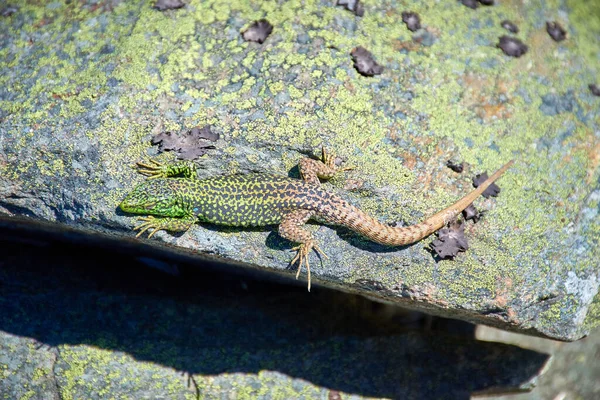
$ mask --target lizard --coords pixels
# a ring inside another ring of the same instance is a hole
[[[475,189],[450,206],[419,223],[404,227],[393,227],[380,222],[357,207],[321,186],[320,179],[326,180],[353,167],[340,167],[335,164],[335,154],[322,148],[321,160],[304,157],[298,163],[301,179],[262,173],[217,176],[199,179],[196,174],[196,165],[190,161],[181,161],[165,165],[154,160],[137,163],[137,171],[149,178],[134,188],[122,201],[119,206],[123,212],[147,215],[137,220],[142,223],[134,227],[138,237],[148,230],[149,238],[161,230],[176,232],[187,231],[196,221],[220,225],[243,227],[278,225],[278,235],[300,245],[291,249],[297,252],[290,265],[298,264],[296,280],[304,264],[306,267],[309,292],[311,287],[309,255],[313,249],[320,257],[328,258],[305,225],[310,219],[332,225],[344,226],[374,242],[389,246],[398,246],[412,244],[425,238],[453,220],[493,183],[513,164],[514,160],[509,161]]]

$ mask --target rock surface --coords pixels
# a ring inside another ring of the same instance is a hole
[[[330,259],[311,263],[314,282],[437,314],[567,341],[579,339],[599,323],[600,238],[600,104],[587,88],[600,74],[597,40],[600,30],[600,6],[597,2],[575,1],[516,4],[505,2],[473,10],[455,2],[414,2],[410,9],[420,15],[430,40],[415,39],[401,22],[402,3],[367,4],[362,18],[330,2],[301,2],[189,1],[182,9],[159,11],[148,1],[20,3],[17,11],[0,19],[0,212],[130,235],[134,219],[115,210],[118,202],[142,178],[128,166],[157,153],[150,138],[164,131],[180,132],[209,124],[221,137],[201,160],[201,176],[254,171],[297,175],[293,167],[300,157],[328,146],[357,168],[325,185],[382,220],[413,224],[444,207],[471,189],[471,178],[515,157],[517,163],[498,183],[502,190],[497,198],[476,200],[477,209],[485,212],[480,222],[465,227],[470,249],[451,260],[436,261],[427,248],[435,236],[408,247],[390,249],[369,243],[347,230],[314,225],[311,229]],[[273,270],[287,270],[291,245],[269,229],[241,230],[197,225],[183,235],[156,234],[157,240]],[[530,49],[518,59],[506,56],[496,46],[505,18],[514,21],[520,29],[518,36]],[[350,50],[362,44],[384,68],[381,75],[366,78],[353,69]],[[253,22],[265,18],[275,27],[263,44],[245,42],[240,34]],[[566,41],[554,42],[545,31],[545,18],[559,22],[568,32]],[[463,174],[457,174],[444,165],[450,159],[466,162]],[[156,158],[169,161],[175,157],[166,152]]]
[[[303,398],[337,398],[469,399],[473,392],[501,392],[530,389],[547,361],[548,355],[503,344],[475,341],[473,326],[461,321],[437,319],[423,320],[412,314],[337,291],[322,289],[307,296],[304,285],[278,283],[267,277],[251,276],[245,268],[226,273],[182,256],[174,257],[159,246],[145,246],[143,253],[126,241],[111,239],[94,240],[72,231],[14,229],[0,221],[0,243],[3,256],[0,267],[0,392],[7,399],[122,399]]]

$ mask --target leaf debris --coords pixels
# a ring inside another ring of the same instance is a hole
[[[483,214],[483,212],[481,212],[474,207],[471,203],[466,209],[462,211],[462,214],[465,221],[472,220],[475,224],[479,221]]]
[[[521,40],[508,36],[504,35],[501,36],[497,47],[499,47],[506,55],[514,57],[520,57],[528,51],[528,46],[524,44]]]
[[[495,197],[500,193],[501,188],[494,183],[492,183],[482,194],[485,198],[489,198],[490,196]],[[484,173],[478,174],[473,178],[473,186],[476,188],[486,180],[488,179],[488,176],[487,172],[482,172]]]
[[[181,0],[157,0],[155,3],[154,8],[160,10],[158,11],[162,11],[181,8],[185,6],[185,3]]]
[[[431,249],[442,259],[453,259],[459,252],[468,250],[468,242],[464,234],[464,225],[462,221],[455,220],[437,232],[438,238],[431,242]]]
[[[403,11],[401,15],[402,15],[402,20],[410,31],[414,32],[421,28],[420,18],[419,15],[413,12],[407,11]]]
[[[262,19],[252,23],[242,34],[243,39],[246,41],[250,41],[257,42],[261,44],[265,41],[267,37],[271,34],[273,29],[273,25],[269,23],[266,19]]]
[[[558,22],[546,22],[546,29],[551,38],[557,42],[562,41],[567,38],[566,37],[567,32],[566,31]]]
[[[453,170],[453,171],[458,173],[462,173],[464,169],[464,164],[463,162],[459,163],[456,163],[452,160],[448,160],[446,164],[446,166]]]
[[[383,66],[379,65],[374,59],[371,53],[360,45],[351,51],[351,55],[353,59],[354,66],[359,73],[365,76],[372,76],[381,74],[383,71]]]
[[[508,20],[504,20],[501,22],[501,26],[505,29],[515,34],[519,32],[519,30],[517,26],[512,22]]]
[[[462,0],[461,3],[466,6],[470,8],[475,9],[479,6],[479,3],[476,1],[478,0]]]
[[[215,146],[206,142],[216,142],[219,138],[219,134],[211,131],[210,126],[206,126],[201,128],[195,127],[183,134],[174,134],[170,132],[163,132],[156,135],[152,138],[152,145],[159,145],[159,151],[177,151],[179,159],[190,160],[203,156],[210,149],[215,149]]]
[[[338,0],[336,4],[336,5],[340,6],[344,6],[347,10],[352,11],[355,15],[360,17],[364,16],[364,7],[361,1],[359,0]]]

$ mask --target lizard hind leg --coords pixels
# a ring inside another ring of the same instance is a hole
[[[288,212],[284,215],[282,221],[279,226],[279,234],[284,238],[300,244],[291,250],[298,252],[289,264],[293,265],[298,261],[298,267],[296,275],[297,280],[303,265],[307,267],[308,291],[310,291],[311,285],[311,280],[309,258],[310,251],[314,249],[317,253],[325,258],[328,258],[325,253],[321,250],[312,236],[311,232],[304,227],[305,223],[314,215],[314,212],[309,210],[296,210]]]

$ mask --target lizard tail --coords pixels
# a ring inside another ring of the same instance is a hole
[[[326,218],[331,222],[345,226],[380,244],[395,246],[411,244],[425,238],[451,221],[466,208],[506,171],[515,161],[511,160],[503,166],[471,192],[447,208],[431,216],[421,223],[406,227],[392,227],[382,223],[346,202],[342,207],[327,214]]]

